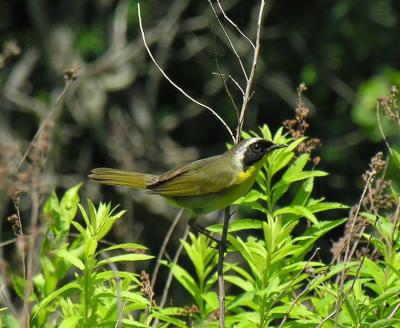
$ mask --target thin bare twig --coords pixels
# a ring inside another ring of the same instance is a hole
[[[67,79],[65,83],[64,87],[62,91],[58,97],[54,105],[50,111],[48,113],[45,118],[42,122],[33,138],[19,163],[15,169],[14,173],[17,173],[26,159],[34,144],[36,140],[46,125],[52,118],[62,101],[72,81]]]
[[[24,278],[24,297],[21,326],[30,328],[30,296],[32,292],[33,288],[33,267],[35,254],[36,238],[39,235],[38,222],[39,217],[40,197],[38,192],[36,188],[31,194],[32,204],[30,223],[31,237],[28,241],[23,238],[22,243],[28,243],[28,252],[25,256],[26,275]]]
[[[342,307],[343,304],[348,296],[352,291],[356,282],[357,281],[361,271],[361,269],[365,260],[366,256],[365,254],[364,256],[362,256],[361,260],[357,268],[356,273],[348,290],[344,293],[343,294],[343,289],[341,285],[341,287],[340,296],[338,302],[337,302],[335,310],[330,314],[322,321],[318,327],[322,327],[322,324],[334,316],[335,316],[335,327],[338,327],[338,321],[339,311]],[[371,243],[373,235],[373,233],[371,233],[368,239],[366,247],[367,249]],[[375,230],[379,219],[378,215],[373,225],[372,230]]]
[[[230,99],[233,106],[235,110],[237,115],[237,119],[239,119],[239,111],[235,101],[230,91],[225,79],[225,75],[221,72],[219,64],[218,59],[216,59],[216,63],[218,71],[218,74],[222,80],[227,94]]]
[[[377,104],[377,108],[376,112],[378,125],[380,132],[385,143],[391,155],[393,156],[393,152],[391,147],[387,140],[382,127],[380,117],[380,105],[378,100]]]
[[[155,284],[160,266],[161,264],[161,260],[164,253],[167,245],[176,226],[180,220],[182,216],[184,210],[182,208],[177,214],[166,235],[164,239],[158,254],[155,267],[152,275],[151,286],[154,289]]]
[[[248,82],[248,75],[241,59],[230,37],[225,28],[220,20],[216,11],[211,1],[212,0],[208,0],[209,4],[212,9],[217,20],[223,32],[224,32],[225,36],[229,43],[233,52],[238,60],[240,66],[247,82]]]
[[[237,25],[237,24],[232,21],[225,12],[219,0],[216,0],[219,7],[225,19],[238,31],[240,35],[248,41],[251,45],[254,50],[255,48],[254,43],[252,42],[250,38],[246,36],[244,32],[242,32],[240,28]]]
[[[317,247],[314,252],[308,260],[307,262],[304,266],[296,275],[286,287],[282,289],[278,296],[275,299],[269,307],[268,311],[265,315],[264,321],[262,326],[265,326],[265,323],[266,317],[275,304],[279,301],[280,297],[290,288],[297,279],[305,270],[309,265],[313,259],[320,250],[320,247]],[[297,302],[304,293],[310,288],[313,283],[310,282],[307,286],[303,291],[303,292],[299,294],[293,302],[290,308],[285,315],[281,322],[279,327],[283,326],[283,324],[287,319],[291,311]],[[318,279],[320,278],[319,276]]]
[[[354,251],[354,247],[350,252],[350,245],[351,239],[353,235],[355,223],[361,208],[362,202],[366,194],[370,187],[373,180],[373,176],[369,176],[367,180],[355,212],[353,221],[349,231],[348,237],[345,244],[346,249],[344,259],[344,266],[341,277],[340,282],[340,289],[337,303],[335,309],[327,316],[321,321],[317,327],[322,327],[323,324],[332,318],[336,316],[335,323],[336,328],[338,324],[338,318],[339,312],[345,300],[353,289],[356,282],[358,278],[366,256],[365,255],[362,257],[357,269],[351,285],[348,290],[344,293],[344,283],[346,272],[346,266],[350,260]],[[371,242],[373,234],[371,233],[367,242],[367,249]],[[373,225],[373,230],[375,229],[379,218],[378,216]]]
[[[187,239],[189,232],[190,228],[189,225],[186,225],[186,228],[182,237],[181,240],[180,244],[177,250],[171,263],[171,268],[168,275],[164,288],[161,300],[159,306],[161,310],[164,306],[166,302],[171,284],[173,276],[172,267],[177,264],[178,260],[183,249],[183,242]],[[152,327],[156,327],[157,323],[158,323],[158,319],[155,319],[152,325]]]
[[[7,241],[2,242],[0,243],[0,247],[2,247],[15,242],[17,241],[17,238],[12,238],[14,239],[11,239]]]
[[[256,42],[256,46],[254,50],[252,66],[249,78],[246,86],[245,93],[243,97],[243,101],[240,115],[237,129],[236,134],[236,142],[239,142],[244,121],[244,119],[252,93],[252,88],[256,70],[259,55],[261,34],[264,16],[265,0],[261,0],[257,25]]]
[[[400,307],[400,303],[398,303],[392,311],[389,316],[388,319],[392,319],[396,314]]]
[[[222,73],[217,72],[213,72],[213,74],[218,75],[220,75],[226,78],[229,78],[237,87],[241,92],[243,97],[244,94],[244,90],[243,89],[237,81],[230,75],[226,75]]]
[[[142,23],[140,5],[138,2],[137,6],[138,10],[138,15],[139,25],[144,45],[148,54],[155,65],[168,82],[172,85],[185,96],[193,102],[202,107],[208,110],[222,123],[227,130],[231,137],[234,142],[235,138],[232,131],[224,120],[210,107],[193,98],[185,91],[172,80],[165,72],[157,62],[152,54],[152,53],[147,44],[147,43]]]

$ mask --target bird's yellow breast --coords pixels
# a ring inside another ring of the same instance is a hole
[[[241,184],[247,181],[248,180],[255,178],[259,170],[259,167],[255,166],[251,166],[244,171],[238,174],[235,180],[235,184]]]

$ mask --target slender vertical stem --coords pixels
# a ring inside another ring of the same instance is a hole
[[[152,275],[151,286],[154,289],[155,284],[160,266],[162,257],[163,257],[166,247],[169,241],[176,226],[180,220],[182,216],[184,210],[182,208],[177,214],[166,235],[164,239],[159,252],[157,258],[156,264]]]
[[[241,135],[243,125],[245,116],[252,93],[252,88],[259,56],[260,47],[261,45],[260,41],[261,37],[263,22],[265,16],[265,12],[264,10],[266,2],[265,0],[261,0],[260,2],[259,17],[258,15],[256,38],[256,44],[253,55],[253,60],[249,78],[248,77],[245,90],[245,94],[243,96],[243,101],[237,128],[236,135],[236,142],[239,142]]]
[[[219,298],[219,328],[223,328],[225,325],[225,290],[223,272],[223,266],[225,253],[226,249],[228,229],[229,227],[229,222],[231,217],[230,212],[230,205],[226,209],[225,207],[224,218],[223,229],[221,239],[219,246],[219,255],[217,271],[218,273]]]
[[[186,240],[189,234],[189,229],[190,229],[189,225],[187,225],[183,235],[179,246],[174,256],[168,276],[165,284],[162,296],[159,306],[160,309],[162,309],[166,303],[170,287],[172,282],[173,276],[173,272],[172,270],[173,266],[177,264],[178,260],[183,249],[183,241],[187,241]],[[159,319],[155,318],[151,326],[153,328],[154,328],[158,325]],[[177,214],[179,215],[181,212]]]
[[[159,307],[161,310],[164,306],[167,300],[169,290],[172,280],[173,276],[172,269],[171,269],[168,275],[167,280],[165,284],[164,290],[161,301],[160,302]],[[177,263],[181,253],[183,249],[183,243],[182,241],[184,241],[187,239],[189,232],[189,226],[187,226],[182,237],[181,242],[174,256],[172,263],[172,267]]]

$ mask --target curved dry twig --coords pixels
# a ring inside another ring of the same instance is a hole
[[[222,118],[221,116],[217,114],[215,110],[197,100],[192,97],[172,80],[165,72],[160,66],[155,59],[147,44],[147,43],[142,23],[140,5],[138,2],[137,6],[138,10],[138,15],[139,25],[142,37],[143,42],[147,52],[153,62],[168,82],[173,85],[176,89],[193,102],[202,107],[208,110],[222,123],[227,130],[231,137],[234,142],[235,138],[232,131],[227,124]]]
[[[232,41],[222,23],[219,18],[217,13],[213,5],[211,0],[208,0],[210,6],[213,11],[216,18],[231,47],[232,50],[238,60],[238,61],[246,80],[247,81],[249,80],[248,75],[241,59]]]
[[[238,32],[238,33],[250,43],[253,49],[255,49],[254,43],[252,42],[250,38],[246,36],[244,32],[239,28],[237,24],[232,21],[225,12],[219,0],[216,0],[217,3],[219,8],[221,11],[224,17]]]

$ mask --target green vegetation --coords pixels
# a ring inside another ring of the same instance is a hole
[[[0,216],[3,220],[0,229],[0,328],[84,327],[222,327],[222,317],[226,327],[309,327],[334,328],[400,327],[400,110],[398,105],[400,2],[389,0],[339,0],[332,2],[249,1],[229,0],[191,1],[183,0],[0,1]],[[252,190],[231,207],[231,224],[222,226],[220,213],[210,213],[202,221],[218,239],[229,228],[225,247],[188,231],[186,220],[165,202],[144,192],[90,183],[87,176],[94,167],[107,167],[158,174],[187,162],[223,152],[222,145],[255,135],[289,145],[269,157]],[[225,312],[221,311],[221,279],[225,284]],[[138,2],[141,6],[141,20],[138,15]],[[181,90],[195,99],[186,99]]]
[[[318,219],[322,212],[346,208],[342,205],[311,197],[314,185],[328,173],[307,167],[311,164],[309,153],[297,153],[299,146],[306,141],[305,137],[294,140],[280,129],[272,136],[266,124],[261,129],[262,137],[277,143],[286,143],[289,147],[274,152],[268,159],[257,180],[257,186],[236,203],[258,218],[252,219],[239,216],[229,226],[227,257],[224,264],[225,281],[230,285],[226,297],[226,326],[231,327],[334,327],[335,322],[341,327],[392,327],[400,323],[398,316],[400,285],[400,241],[398,213],[387,212],[362,211],[347,218],[346,234],[336,248],[333,260],[325,264],[319,257],[315,243],[330,230],[344,223],[346,218]],[[163,260],[163,264],[169,268],[177,282],[186,290],[188,298],[183,306],[172,298],[166,308],[159,308],[147,274],[120,270],[120,262],[153,261],[145,246],[129,243],[106,245],[106,235],[117,221],[123,218],[124,212],[101,203],[97,207],[88,199],[86,208],[80,204],[78,193],[81,186],[77,185],[65,192],[60,201],[54,192],[44,204],[45,226],[39,252],[40,268],[33,278],[33,288],[29,292],[29,302],[33,306],[30,319],[31,327],[114,327],[118,325],[125,327],[150,327],[157,319],[158,327],[217,327],[218,298],[216,269],[218,254],[206,237],[190,234],[189,240],[182,240],[184,251],[191,264],[189,268]],[[27,282],[14,272],[12,278],[14,291],[23,299]],[[1,313],[2,326],[19,327],[17,319],[5,307]],[[382,164],[376,159],[367,178],[371,188]],[[213,225],[209,231],[221,233],[222,225]],[[386,205],[375,203],[373,209]],[[347,256],[350,248],[354,255]]]

